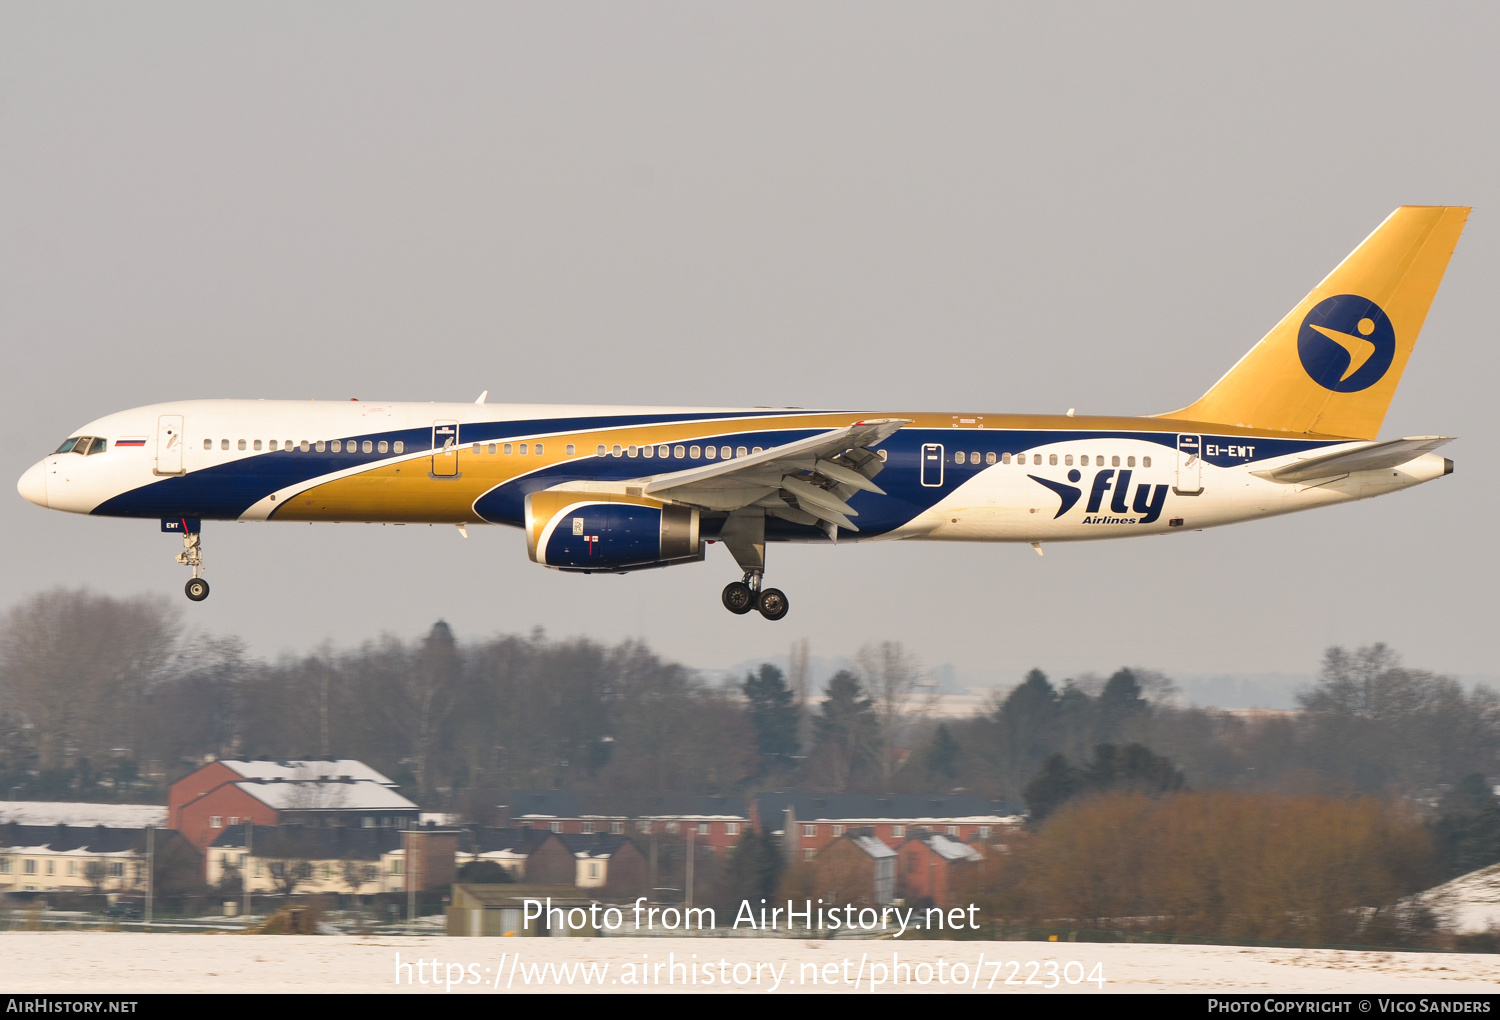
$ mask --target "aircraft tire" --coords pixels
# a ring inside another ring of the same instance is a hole
[[[782,590],[775,588],[764,589],[760,594],[758,609],[762,616],[770,621],[777,621],[785,617],[789,610],[789,602]]]
[[[207,581],[201,578],[192,578],[185,585],[185,593],[188,599],[197,602],[201,602],[207,598],[210,590]]]
[[[742,615],[749,612],[757,606],[756,596],[745,582],[736,581],[729,584],[723,589],[721,599],[726,609],[737,615]]]

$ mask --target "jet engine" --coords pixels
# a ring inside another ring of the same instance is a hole
[[[615,572],[703,560],[705,547],[700,537],[699,511],[641,496],[579,491],[545,490],[528,495],[525,504],[529,557],[535,562],[561,570]]]

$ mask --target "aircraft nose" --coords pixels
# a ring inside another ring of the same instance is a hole
[[[45,462],[38,462],[28,469],[20,478],[17,484],[17,490],[22,497],[39,506],[48,507]]]

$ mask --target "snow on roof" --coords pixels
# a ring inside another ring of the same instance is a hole
[[[165,827],[169,810],[164,806],[136,804],[100,804],[73,802],[0,801],[0,824],[94,826],[128,828]]]
[[[295,781],[344,778],[390,786],[396,785],[389,778],[359,761],[350,759],[270,760],[245,760],[223,759],[219,763],[247,779]]]
[[[345,782],[249,781],[234,784],[237,788],[278,811],[356,810],[393,810],[416,811],[417,805],[389,787],[378,783],[365,781]]]
[[[923,841],[936,853],[948,861],[964,860],[977,861],[983,859],[983,855],[972,847],[966,844],[943,835],[934,833],[929,835]]]
[[[1468,873],[1420,894],[1420,898],[1440,911],[1451,915],[1453,929],[1460,933],[1484,932],[1500,925],[1500,863]]]
[[[874,836],[850,836],[850,840],[868,855],[873,858],[896,857],[896,852]]]

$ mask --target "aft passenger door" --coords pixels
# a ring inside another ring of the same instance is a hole
[[[156,447],[155,474],[166,476],[176,476],[184,474],[183,461],[183,428],[184,418],[180,415],[164,415],[159,417]]]
[[[1197,495],[1203,491],[1202,476],[1202,440],[1200,435],[1179,435],[1177,439],[1177,474],[1174,492],[1179,495]]]
[[[435,477],[458,477],[457,450],[459,440],[459,422],[451,420],[439,420],[434,423],[432,436],[431,474]]]

